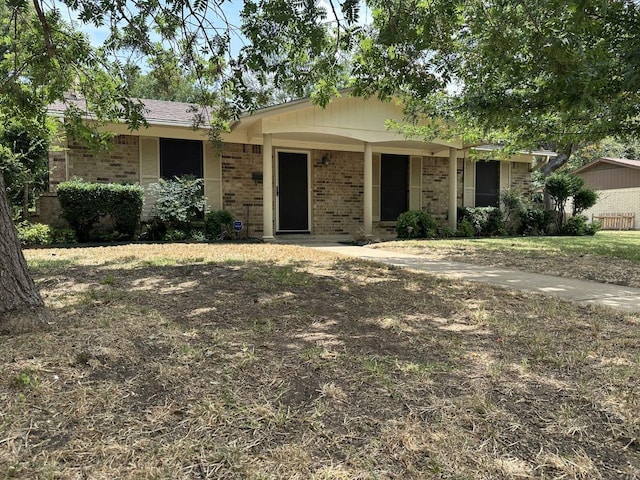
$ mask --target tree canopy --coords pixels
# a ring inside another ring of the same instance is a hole
[[[62,18],[61,11],[40,0],[12,0],[0,9],[3,37],[0,94],[23,106],[50,103],[72,87],[81,92],[95,116],[106,119],[125,118],[135,127],[143,123],[143,108],[129,98],[151,92],[155,97],[193,101],[215,107],[219,119],[214,126],[223,129],[238,113],[264,105],[273,99],[272,88],[285,92],[288,98],[308,95],[324,106],[342,86],[355,86],[355,95],[404,96],[408,119],[431,118],[431,129],[419,131],[397,125],[408,134],[454,136],[499,143],[516,148],[548,148],[561,154],[556,164],[564,163],[572,152],[585,145],[609,136],[634,137],[640,130],[640,8],[634,0],[584,0],[524,2],[512,0],[383,0],[328,2],[328,9],[313,1],[275,0],[244,0],[236,24],[227,15],[228,2],[142,0],[133,4],[124,0],[64,0],[60,3],[76,13],[77,21],[108,30],[108,36],[99,51],[92,50],[86,38]],[[372,25],[359,24],[362,6],[371,9]],[[141,73],[130,65],[146,61],[150,71]]]
[[[561,154],[546,168],[550,171],[567,161],[572,152],[585,145],[609,136],[632,137],[640,133],[640,14],[638,4],[630,0],[544,0],[533,2],[503,0],[412,1],[373,1],[374,35],[363,42],[356,83],[362,94],[403,92],[408,99],[410,117],[427,117],[433,120],[433,128],[419,131],[404,127],[408,133],[463,135],[471,139],[492,141],[516,148],[547,148]]]

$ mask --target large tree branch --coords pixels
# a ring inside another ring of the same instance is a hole
[[[559,155],[550,159],[546,164],[542,166],[541,170],[545,177],[549,176],[549,175],[562,166],[569,160],[570,155],[564,153],[560,153]]]
[[[52,36],[50,27],[48,21],[40,4],[38,0],[33,0],[33,4],[37,14],[39,20],[43,30],[44,40],[47,52],[48,58],[53,58],[55,55],[55,46],[52,40]]]

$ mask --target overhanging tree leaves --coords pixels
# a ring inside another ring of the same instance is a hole
[[[637,2],[629,0],[591,0],[522,2],[513,0],[403,1],[372,0],[375,38],[364,42],[360,58],[358,92],[384,95],[404,91],[407,101],[409,118],[427,118],[433,120],[431,128],[421,129],[396,125],[407,133],[428,136],[461,136],[471,140],[499,142],[513,149],[550,149],[559,155],[543,168],[547,174],[565,163],[577,148],[608,136],[637,136],[639,132],[640,100],[640,20]],[[398,64],[402,64],[401,75],[378,73],[395,71]]]

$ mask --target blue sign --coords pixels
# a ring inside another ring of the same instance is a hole
[[[239,232],[242,230],[243,226],[243,222],[241,221],[234,221],[233,226],[235,232]]]

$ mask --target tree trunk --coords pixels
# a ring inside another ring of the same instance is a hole
[[[45,328],[52,317],[45,307],[42,298],[29,273],[26,261],[22,252],[19,239],[11,218],[10,209],[5,189],[3,176],[0,172],[0,334],[9,334],[22,333]]]
[[[559,153],[556,157],[550,159],[548,163],[542,166],[541,170],[546,178],[548,176],[560,167],[564,165],[570,158],[570,154],[564,153]]]

